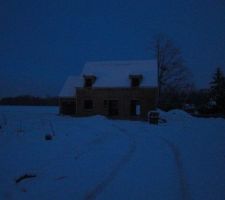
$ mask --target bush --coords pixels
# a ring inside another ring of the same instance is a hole
[[[53,139],[53,135],[51,134],[46,134],[45,136],[45,140],[52,140]]]

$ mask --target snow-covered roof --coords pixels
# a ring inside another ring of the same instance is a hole
[[[139,87],[156,87],[158,83],[157,78],[157,62],[154,60],[142,60],[140,61],[111,61],[89,62],[86,63],[80,76],[70,76],[66,81],[60,93],[59,97],[71,97],[75,96],[76,92],[75,88],[84,86],[84,76],[95,76],[96,80],[93,85],[93,87],[130,87],[131,83],[130,82],[130,75],[142,75],[142,80]]]
[[[79,76],[69,76],[66,81],[61,91],[60,92],[59,97],[72,97],[76,95],[76,89],[74,88],[78,87],[82,87],[83,85],[83,77]]]
[[[92,75],[96,76],[96,80],[93,86],[94,87],[130,87],[130,81],[129,76],[132,75],[142,75],[143,79],[140,85],[140,87],[153,87],[157,86],[158,81],[157,80],[157,62],[154,60],[143,60],[141,61],[112,61],[92,62],[88,62],[86,63],[82,72],[82,76],[85,75]]]

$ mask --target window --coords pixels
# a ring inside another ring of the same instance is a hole
[[[96,76],[92,75],[83,75],[84,81],[84,87],[91,88],[95,82],[96,80]]]
[[[86,78],[85,81],[85,85],[83,86],[88,87],[92,87],[92,82],[93,84],[92,79],[88,78]]]
[[[131,81],[131,87],[139,87],[141,82],[143,78],[143,76],[139,74],[140,75],[129,75],[129,77]]]
[[[93,109],[93,101],[91,100],[85,100],[84,103],[84,109],[89,110]]]
[[[132,78],[131,85],[133,87],[139,87],[140,83],[140,79],[138,78]]]

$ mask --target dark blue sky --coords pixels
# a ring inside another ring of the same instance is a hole
[[[200,88],[207,87],[215,68],[219,66],[225,71],[225,0],[120,0],[41,0],[0,0],[0,97],[25,94],[38,95],[57,95],[67,76],[73,74],[79,74],[86,61],[110,60],[150,59],[154,57],[149,49],[152,37],[158,33],[167,33],[181,49],[189,67],[191,69],[196,86]]]

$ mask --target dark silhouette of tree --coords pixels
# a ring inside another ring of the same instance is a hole
[[[56,97],[45,97],[47,98],[36,97],[28,95],[23,95],[21,96],[11,97],[7,97],[0,99],[0,105],[32,105],[37,106],[41,105],[46,106],[54,106],[58,105],[58,98]]]
[[[219,112],[225,113],[225,77],[221,69],[219,68],[217,68],[216,71],[213,76],[213,79],[210,83],[210,89],[211,99],[215,101],[216,102],[216,106]]]
[[[186,65],[185,61],[182,55],[180,50],[169,37],[163,34],[159,34],[153,39],[153,43],[152,48],[155,58],[156,57],[158,64],[158,75],[159,97],[159,106],[162,107],[166,100],[166,104],[175,103],[181,104],[185,99],[183,95],[193,89],[193,84],[191,80],[191,75],[189,70]],[[174,105],[172,107],[176,107],[179,105]]]

